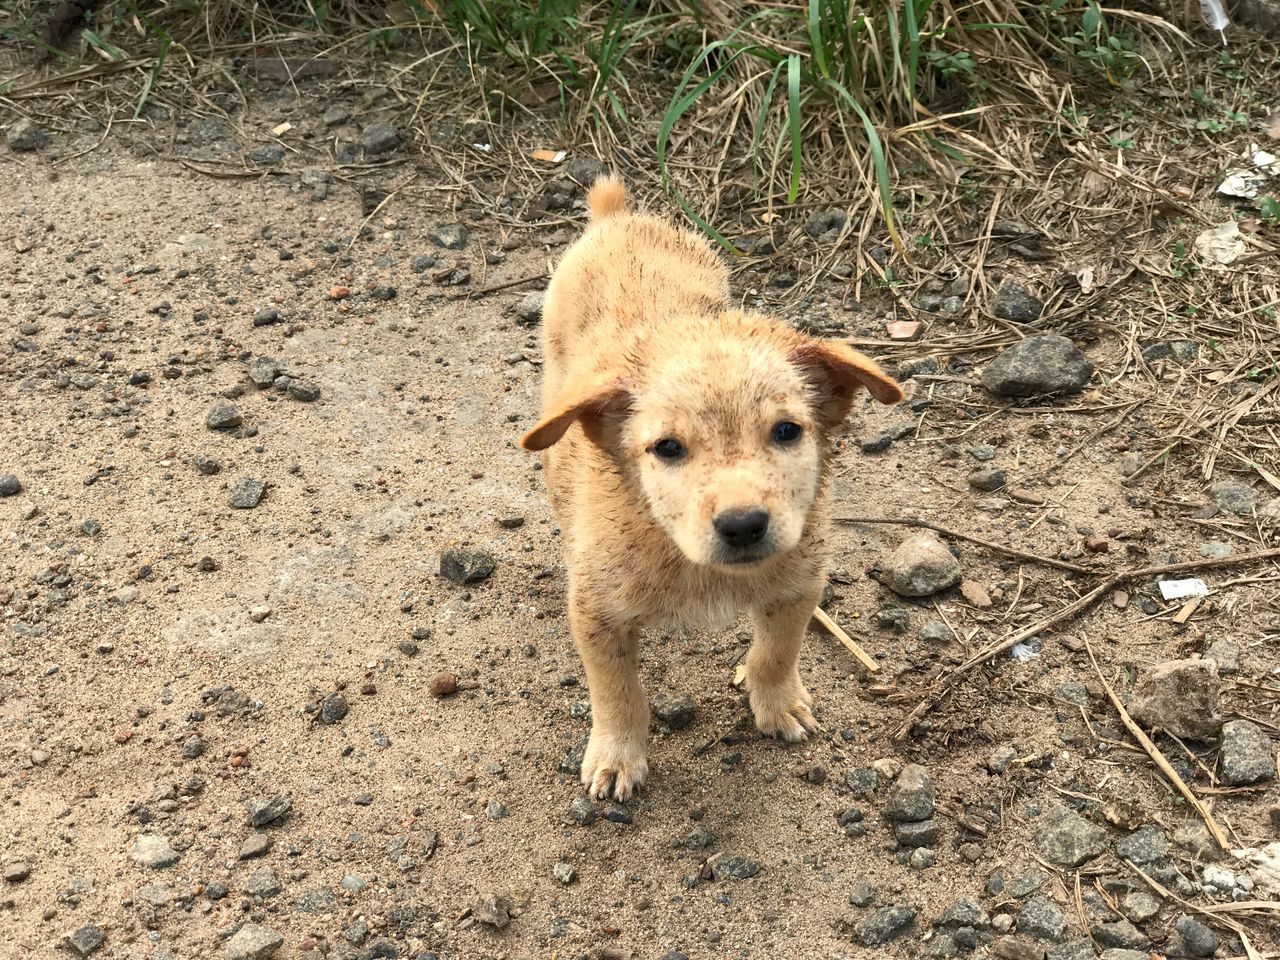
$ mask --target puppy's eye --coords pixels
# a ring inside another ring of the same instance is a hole
[[[774,426],[772,432],[772,441],[780,445],[788,445],[798,441],[803,432],[802,427],[791,421],[781,421]]]
[[[679,441],[673,438],[664,438],[656,442],[650,449],[652,453],[660,459],[669,462],[677,460],[684,456],[685,448]]]

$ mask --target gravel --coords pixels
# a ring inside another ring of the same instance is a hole
[[[1121,920],[1105,922],[1092,926],[1090,931],[1093,938],[1100,946],[1129,949],[1137,949],[1149,944],[1149,938],[1131,922],[1125,918]]]
[[[968,480],[970,486],[977,490],[984,492],[993,492],[1004,487],[1007,482],[1007,476],[1004,470],[989,467],[976,469],[970,473]]]
[[[257,508],[266,492],[266,484],[256,478],[246,477],[239,480],[233,488],[228,502],[232,508],[244,510]]]
[[[14,474],[0,475],[0,497],[10,497],[19,494],[23,488],[19,478]]]
[[[533,326],[541,322],[545,295],[543,290],[529,292],[516,307],[516,315],[518,323],[523,326]]]
[[[492,575],[496,568],[496,559],[490,554],[483,551],[472,551],[452,548],[442,551],[439,570],[441,576],[457,584],[468,585],[482,582]]]
[[[1039,852],[1052,863],[1064,867],[1077,867],[1100,856],[1105,851],[1106,830],[1082,817],[1065,805],[1056,805],[1044,814],[1034,831],[1034,841]]]
[[[1219,946],[1219,937],[1213,930],[1200,921],[1188,915],[1182,915],[1175,922],[1174,928],[1193,957],[1212,957]]]
[[[1062,940],[1066,933],[1067,925],[1062,911],[1055,903],[1043,896],[1038,895],[1030,898],[1023,905],[1017,916],[1016,923],[1017,932],[1033,937],[1037,940],[1054,942]]]
[[[553,864],[552,871],[553,877],[560,883],[567,886],[573,883],[577,877],[577,869],[572,865],[562,861]]]
[[[342,721],[349,712],[349,706],[344,696],[336,691],[325,696],[321,702],[318,714],[318,719],[321,724],[328,725],[335,725]]]
[[[245,894],[266,899],[275,896],[281,892],[281,884],[274,870],[268,866],[261,866],[251,872],[245,884]]]
[[[272,929],[252,922],[247,922],[227,942],[226,952],[227,960],[264,960],[274,954],[283,944],[283,937]]]
[[[487,895],[472,908],[472,914],[479,922],[496,929],[504,929],[512,920],[510,912],[513,904],[509,898],[499,895]]]
[[[762,866],[759,862],[736,854],[726,854],[717,859],[712,866],[712,876],[717,882],[729,879],[745,879],[753,877],[760,873]]]
[[[694,723],[696,715],[696,706],[693,700],[687,695],[672,696],[665,693],[659,693],[654,697],[651,705],[653,714],[665,725],[673,730],[685,729]]]
[[[590,799],[585,796],[577,796],[570,803],[567,814],[567,820],[571,823],[583,826],[587,826],[594,822],[598,814],[597,809]]]
[[[1215,503],[1224,510],[1241,515],[1250,515],[1261,499],[1261,495],[1257,489],[1243,482],[1225,479],[1210,486],[1210,493]]]
[[[1260,727],[1248,720],[1233,720],[1224,724],[1221,733],[1221,775],[1224,782],[1231,786],[1247,786],[1275,780],[1277,771],[1274,749],[1268,736]]]
[[[873,886],[865,881],[859,881],[855,883],[850,892],[849,899],[850,904],[859,907],[865,907],[870,905],[874,900],[876,892]]]
[[[68,935],[66,939],[66,945],[70,952],[79,957],[88,957],[102,948],[106,940],[105,935],[101,928],[94,924],[87,924],[80,927]]]
[[[375,155],[389,152],[397,148],[400,144],[400,135],[392,124],[384,122],[376,122],[367,126],[361,131],[360,138],[361,147],[368,154]]]
[[[1021,323],[1030,323],[1040,319],[1044,306],[1043,302],[1032,294],[1024,285],[1011,281],[1005,281],[997,290],[992,306],[992,311],[998,318]]]
[[[243,418],[237,407],[232,404],[225,403],[216,405],[211,409],[206,418],[206,424],[210,430],[229,430],[241,426],[243,422]]]
[[[180,854],[174,850],[166,837],[154,834],[145,834],[138,837],[130,850],[130,857],[136,865],[151,869],[160,869],[174,865],[180,860]]]
[[[1158,824],[1153,823],[1142,826],[1128,836],[1118,841],[1115,846],[1117,855],[1139,866],[1149,864],[1165,858],[1168,854],[1168,844],[1163,828]]]
[[[902,770],[890,791],[885,809],[886,818],[893,821],[915,823],[928,820],[933,815],[935,804],[935,791],[927,770],[922,766],[915,764],[907,764]]]
[[[905,932],[917,916],[917,909],[905,903],[877,909],[855,925],[853,933],[856,942],[865,947],[881,946]]]
[[[438,224],[429,230],[427,236],[435,244],[448,250],[458,250],[465,247],[469,234],[468,228],[461,224]]]
[[[252,828],[259,828],[276,824],[284,818],[292,809],[292,799],[288,797],[275,796],[270,798],[251,798],[246,805],[247,813],[245,820],[246,825]]]

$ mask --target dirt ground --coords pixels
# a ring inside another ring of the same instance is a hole
[[[1126,607],[1112,600],[968,674],[900,740],[893,737],[945,669],[1102,582],[951,538],[965,575],[994,601],[983,608],[956,589],[918,602],[894,597],[873,573],[909,531],[884,524],[839,524],[831,612],[884,668],[872,677],[828,634],[812,632],[801,665],[825,733],[798,748],[758,738],[733,677],[749,635],[674,631],[645,640],[646,689],[694,699],[693,724],[673,732],[655,721],[649,785],[638,800],[580,824],[577,776],[558,769],[588,731],[587,692],[564,620],[564,569],[537,462],[514,443],[536,414],[537,330],[517,313],[534,282],[478,296],[476,291],[541,274],[576,231],[580,203],[548,222],[491,214],[461,191],[425,179],[379,203],[343,168],[316,193],[324,160],[294,155],[242,177],[250,144],[188,116],[139,131],[63,130],[39,152],[0,151],[0,474],[15,473],[23,491],[0,500],[0,860],[27,867],[0,884],[0,957],[66,956],[66,937],[92,923],[105,938],[97,957],[212,959],[247,919],[281,934],[277,957],[728,957],[953,956],[943,911],[964,897],[982,905],[976,956],[1096,956],[1097,928],[1128,889],[1152,891],[1114,851],[1132,829],[1151,822],[1171,838],[1194,816],[1123,730],[1082,645],[1088,639],[1110,684],[1225,642],[1239,647],[1239,672],[1223,676],[1224,712],[1278,731],[1275,568],[1260,563],[1201,574],[1216,591],[1181,624],[1150,582],[1132,584]],[[1080,341],[1100,371],[1084,395],[1036,406],[992,399],[975,378],[987,358],[907,381],[907,405],[858,409],[834,463],[837,516],[920,517],[985,540],[1105,570],[1201,558],[1209,540],[1239,554],[1268,545],[1270,530],[1249,517],[1188,518],[1210,498],[1193,471],[1162,467],[1122,486],[1125,455],[1156,456],[1175,427],[1165,409],[1136,405],[1114,430],[1100,429],[1125,409],[1133,343],[1102,326]],[[1162,744],[1241,849],[1274,840],[1277,785],[1215,789],[1216,743]],[[1170,846],[1158,912],[1138,924],[1142,950],[1163,951],[1183,913],[1232,896],[1206,893],[1200,873],[1209,853]],[[938,794],[932,865],[899,844],[883,812],[898,763],[923,764]],[[1062,803],[1104,827],[1106,851],[1077,871],[1051,865],[1033,839],[1042,816]],[[871,300],[848,312],[848,281],[824,274],[801,305],[858,340],[884,341],[883,308]],[[279,94],[255,105],[244,126],[290,120],[316,143],[329,143],[319,104]],[[493,576],[465,587],[440,576],[441,551],[454,547],[493,554]],[[1257,950],[1276,951],[1278,929],[1246,912],[1213,916],[1223,958],[1245,950],[1221,919],[1244,923]],[[735,277],[745,302],[794,313],[789,290],[749,270]],[[878,907],[917,910],[904,932],[881,947],[862,925]],[[1021,916],[1029,895],[1057,905],[1066,930],[1040,938]],[[253,386],[248,362],[267,355],[295,382],[292,392]],[[287,815],[256,830],[245,821],[249,802],[289,797]],[[982,494],[967,479],[983,465],[1006,470],[1009,489]],[[266,486],[257,507],[235,510],[229,500],[246,477]],[[429,235],[453,223],[470,228],[461,250],[444,249]],[[427,685],[442,670],[458,674],[461,691],[434,699]],[[487,924],[486,897],[509,898],[509,924]],[[1157,377],[1173,397],[1190,382],[1172,362]],[[1217,473],[1277,494],[1234,460]],[[211,430],[210,412],[230,402],[243,422]],[[900,436],[885,452],[864,452],[859,442],[888,430]],[[920,639],[920,627],[942,619],[955,635]]]

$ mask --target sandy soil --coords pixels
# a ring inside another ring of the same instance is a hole
[[[58,164],[38,153],[0,155],[0,306],[0,473],[16,473],[24,491],[0,501],[0,799],[0,859],[29,866],[29,876],[0,884],[0,957],[54,957],[67,934],[92,923],[106,936],[98,957],[221,958],[227,933],[250,918],[283,935],[277,956],[658,957],[678,948],[690,957],[927,956],[941,937],[931,924],[960,897],[1012,922],[1023,900],[988,888],[989,876],[1045,872],[1040,894],[1062,908],[1070,941],[1085,937],[1074,871],[1050,869],[1031,840],[1042,812],[1066,802],[1102,824],[1101,805],[1124,800],[1173,835],[1186,811],[1143,754],[1108,742],[1125,739],[1078,641],[1087,635],[1112,679],[1231,639],[1242,651],[1239,680],[1276,684],[1274,586],[1245,583],[1215,597],[1185,625],[1113,604],[1036,642],[1025,663],[1002,657],[970,677],[901,743],[891,738],[940,670],[1095,583],[956,541],[966,577],[992,592],[994,607],[978,610],[955,590],[918,603],[895,598],[868,573],[906,534],[886,525],[840,525],[832,612],[885,667],[872,679],[826,634],[812,633],[802,663],[826,733],[801,748],[759,739],[732,679],[748,635],[675,631],[647,639],[642,673],[649,691],[692,696],[698,713],[690,728],[654,733],[649,786],[640,799],[585,826],[569,819],[579,785],[557,767],[588,730],[586,691],[563,617],[564,571],[537,464],[513,442],[536,412],[537,333],[515,315],[530,285],[462,300],[465,292],[540,273],[574,228],[496,219],[416,193],[393,197],[352,243],[367,214],[357,187],[337,179],[320,202],[287,161],[282,175],[221,179],[113,143]],[[1116,433],[1087,440],[1099,417],[1048,409],[987,417],[983,390],[966,377],[910,381],[910,397],[934,405],[857,411],[836,461],[836,514],[925,516],[952,528],[1049,556],[1081,556],[1084,537],[1112,530],[1108,566],[1199,558],[1204,535],[1166,518],[1169,496],[1204,497],[1168,477],[1121,488],[1118,445],[1155,452],[1162,428],[1137,416]],[[937,790],[936,864],[914,867],[882,814],[889,786],[855,798],[845,776],[880,761],[924,764]],[[1271,840],[1275,783],[1211,799],[1240,847]],[[983,444],[1036,505],[969,489],[970,447]],[[263,855],[240,860],[250,799],[292,798]],[[487,550],[498,562],[491,578],[464,588],[438,575],[442,550]],[[919,910],[907,932],[883,948],[859,945],[857,927],[877,906]],[[312,403],[249,383],[247,361],[264,355],[321,392]],[[1136,880],[1110,848],[1079,877],[1090,903]],[[1276,700],[1228,683],[1226,712],[1276,722]],[[139,835],[166,837],[177,862],[147,869],[133,857]],[[752,878],[699,879],[721,852],[759,865]],[[469,912],[489,895],[511,898],[511,923],[498,931]],[[1184,908],[1169,901],[1142,928],[1159,951]],[[915,428],[884,453],[864,454],[856,441],[907,421]],[[1167,860],[1188,879],[1187,898],[1204,904],[1195,856],[1175,847]],[[427,238],[434,225],[470,226],[464,249],[444,250]],[[233,509],[228,501],[244,477],[267,485],[256,509]],[[441,700],[426,692],[437,671],[455,671],[465,689]],[[951,643],[917,639],[918,628],[943,617],[961,634]],[[318,702],[338,690],[350,709],[337,723],[318,722]],[[214,431],[205,421],[220,403],[239,410],[242,426]],[[1104,375],[1123,345],[1104,340],[1087,346]],[[875,625],[884,607],[909,611],[905,635]],[[467,264],[470,284],[448,287],[432,277]],[[849,837],[838,817],[856,806],[866,833]],[[68,158],[101,136],[88,132],[54,151]],[[883,329],[868,312],[850,317],[849,333]],[[849,904],[858,881],[876,888],[870,908]],[[988,769],[1001,747],[1018,758],[1003,774]],[[839,309],[843,286],[832,278],[817,289]],[[1064,701],[1072,681],[1088,685],[1083,707]],[[1007,925],[979,929],[985,956]],[[1086,446],[1057,472],[1058,449]],[[574,868],[567,886],[552,873],[557,862]],[[278,310],[278,323],[253,325],[264,309]],[[1213,745],[1193,748],[1213,770]],[[1210,781],[1178,755],[1189,779]],[[1259,570],[1206,575],[1216,583]],[[419,255],[443,262],[415,273]],[[1107,826],[1109,848],[1127,832]],[[1226,936],[1219,956],[1241,952]]]

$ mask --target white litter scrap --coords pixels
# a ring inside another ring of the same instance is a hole
[[[1247,245],[1241,235],[1238,224],[1233,220],[1203,231],[1195,238],[1194,245],[1197,255],[1208,265],[1226,266],[1232,263],[1246,252]]]
[[[1207,585],[1201,580],[1197,578],[1190,578],[1179,580],[1164,580],[1159,582],[1162,598],[1167,601],[1180,600],[1195,597],[1207,596],[1209,592]]]
[[[1280,176],[1280,159],[1274,154],[1262,149],[1256,144],[1251,144],[1249,152],[1251,167],[1230,172],[1218,187],[1219,194],[1237,199],[1255,200],[1259,194],[1269,189],[1268,181],[1272,178]]]
[[[1036,658],[1038,654],[1036,650],[1027,644],[1018,643],[1011,650],[1011,657],[1018,662],[1028,662]]]
[[[1235,855],[1251,864],[1248,873],[1258,894],[1272,897],[1280,896],[1280,841],[1275,841],[1262,848],[1249,848],[1232,851]]]
[[[1212,29],[1218,31],[1225,48],[1226,44],[1225,29],[1229,26],[1230,22],[1221,0],[1201,0],[1201,8],[1203,17],[1207,25]]]

